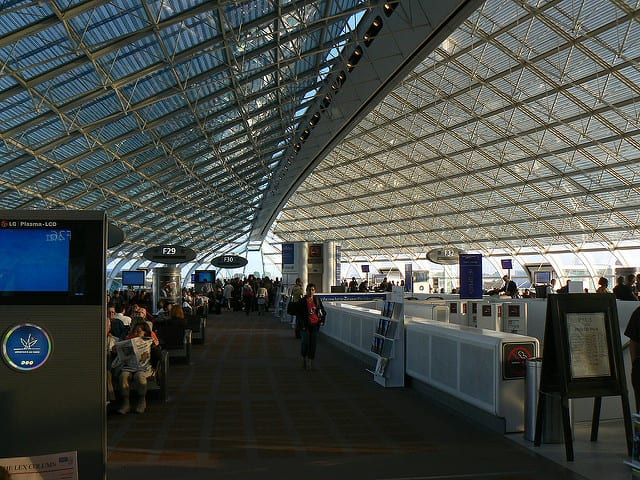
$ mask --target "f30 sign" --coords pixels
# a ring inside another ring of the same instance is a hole
[[[218,268],[225,268],[230,269],[243,267],[247,265],[248,261],[247,259],[236,255],[221,255],[212,259],[211,264]]]

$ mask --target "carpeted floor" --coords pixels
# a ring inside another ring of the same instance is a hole
[[[300,477],[306,480],[377,479],[457,479],[464,478],[542,480],[584,478],[507,439],[435,406],[411,388],[386,389],[374,383],[362,364],[321,337],[314,370],[302,370],[298,341],[288,324],[281,323],[270,314],[247,316],[239,311],[209,316],[204,345],[193,345],[191,364],[172,362],[169,373],[169,399],[164,403],[152,398],[145,414],[112,415],[108,416],[108,480],[151,479],[155,480],[246,479],[268,480]]]

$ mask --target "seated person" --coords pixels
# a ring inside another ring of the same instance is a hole
[[[171,310],[170,314],[169,323],[173,325],[177,325],[181,326],[186,327],[187,323],[186,318],[186,313],[183,308],[179,305],[175,305]]]
[[[127,334],[128,334],[129,330],[124,324],[122,320],[116,317],[117,313],[115,307],[108,307],[107,311],[108,315],[108,319],[110,326],[110,331],[112,335],[120,340],[124,340]]]
[[[166,322],[156,322],[153,333],[159,339],[159,343],[162,348],[172,350],[184,348],[185,329],[187,328],[187,317],[181,306],[178,304],[172,305],[170,316]]]
[[[142,321],[134,325],[129,339],[135,341],[136,348],[132,350],[130,345],[125,345],[119,350],[120,341],[115,347],[119,352],[113,363],[114,374],[118,379],[118,389],[122,401],[117,413],[124,414],[130,412],[130,389],[132,385],[138,395],[138,402],[135,408],[135,413],[144,413],[146,406],[147,378],[155,374],[154,368],[161,356],[160,348],[154,344],[151,330],[146,322]]]
[[[115,391],[113,385],[112,372],[110,368],[112,358],[116,343],[121,340],[113,334],[111,329],[112,325],[109,319],[106,322],[106,326],[107,334],[106,338],[107,380],[107,404],[115,400]]]
[[[171,311],[174,305],[170,302],[164,302],[163,300],[163,304],[162,307],[156,314],[156,323],[158,323],[165,322],[169,320],[171,316]]]
[[[149,330],[151,331],[151,338],[153,339],[154,345],[158,346],[160,343],[158,337],[153,329],[153,323],[147,320],[142,317],[134,317],[132,320],[131,332],[124,339],[130,339],[134,337],[133,329],[140,323],[144,323],[149,326]]]

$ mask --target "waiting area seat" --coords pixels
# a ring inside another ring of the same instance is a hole
[[[154,369],[154,375],[147,378],[147,394],[157,395],[162,402],[166,401],[168,397],[167,391],[168,381],[169,359],[169,352],[166,350],[162,350],[160,359]]]
[[[181,325],[169,322],[157,322],[154,326],[154,330],[159,339],[161,348],[168,353],[169,358],[183,359],[188,364],[191,358],[192,332],[188,326]]]
[[[186,328],[190,329],[192,333],[192,339],[193,343],[204,344],[205,342],[206,316],[202,314],[197,314],[193,315],[185,315],[186,324]]]

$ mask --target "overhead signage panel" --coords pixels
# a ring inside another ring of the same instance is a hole
[[[427,259],[432,262],[438,264],[447,265],[451,265],[458,264],[461,250],[455,247],[445,247],[432,250],[427,253]]]
[[[243,267],[247,265],[248,261],[246,258],[235,255],[222,255],[212,259],[211,264],[216,267],[221,268],[225,268],[230,269]]]
[[[143,255],[145,259],[158,263],[171,264],[185,263],[195,259],[196,255],[195,251],[193,249],[186,247],[174,245],[164,245],[160,246],[152,247],[144,251]]]

